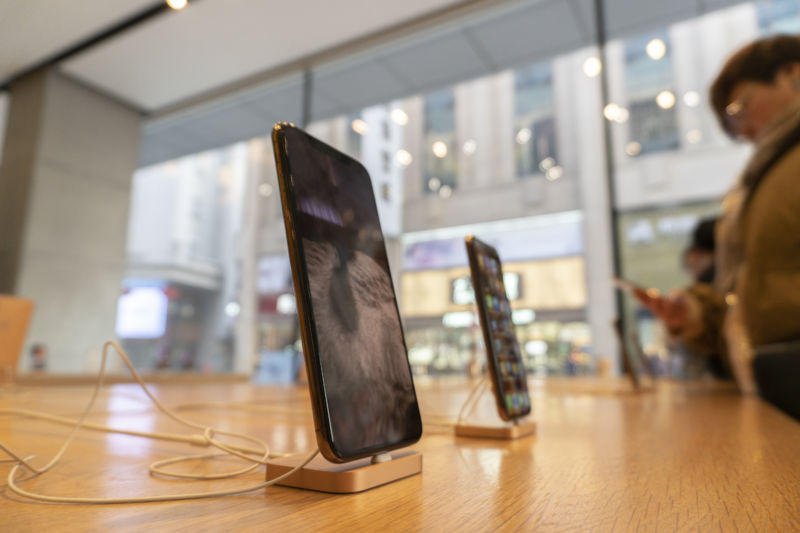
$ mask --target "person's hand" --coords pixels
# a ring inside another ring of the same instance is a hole
[[[644,289],[638,288],[633,291],[634,296],[640,304],[650,310],[656,317],[662,321],[671,334],[675,334],[685,327],[688,315],[688,307],[684,295],[678,291],[674,291],[666,296],[662,296],[659,290],[654,288]]]

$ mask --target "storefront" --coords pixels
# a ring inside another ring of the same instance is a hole
[[[512,316],[527,369],[540,374],[584,373],[594,366],[590,351],[591,337],[586,320],[586,302],[587,296],[580,213],[571,212],[500,223],[486,224],[466,229],[496,247],[503,261],[504,281],[512,308]],[[411,364],[417,374],[431,374],[475,372],[485,363],[483,339],[478,320],[463,241],[464,228],[437,231],[432,240],[425,240],[418,235],[404,237],[404,270],[401,276],[399,297],[401,313],[406,322],[406,338]]]

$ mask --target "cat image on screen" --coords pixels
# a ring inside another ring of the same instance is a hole
[[[369,448],[384,439],[401,439],[406,433],[407,410],[416,403],[414,392],[410,385],[403,341],[396,325],[396,310],[390,278],[377,262],[364,253],[305,239],[304,247],[309,273],[309,281],[318,335],[328,340],[320,348],[321,363],[325,377],[325,388],[330,403],[339,407],[330,413],[335,440],[344,447],[351,449]],[[387,403],[393,404],[393,408],[387,409]]]

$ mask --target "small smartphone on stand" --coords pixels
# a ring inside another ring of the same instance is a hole
[[[503,420],[514,421],[527,416],[531,411],[531,404],[528,392],[526,372],[519,345],[514,331],[510,306],[503,279],[502,265],[496,249],[469,234],[466,238],[466,245],[469,261],[472,281],[486,348],[490,376],[499,415]]]
[[[275,125],[272,134],[286,232],[297,302],[297,307],[318,445],[322,454],[329,462],[341,463],[408,446],[421,438],[422,424],[371,180],[366,170],[360,163],[288,123]]]

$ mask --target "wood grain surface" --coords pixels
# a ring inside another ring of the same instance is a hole
[[[413,448],[423,453],[423,474],[356,495],[331,495],[275,486],[244,495],[210,500],[128,505],[82,505],[48,504],[21,499],[8,489],[5,479],[12,465],[0,462],[0,531],[51,533],[66,531],[486,531],[800,531],[800,425],[759,399],[737,395],[732,387],[706,382],[683,383],[659,382],[646,391],[636,392],[623,380],[550,379],[530,381],[537,435],[511,442],[453,437],[451,428],[433,423],[454,417],[473,384],[461,378],[416,381],[426,423],[423,439]],[[149,476],[147,466],[153,461],[186,453],[202,453],[196,446],[83,430],[60,464],[49,473],[20,483],[25,489],[52,495],[107,497],[216,491],[255,485],[264,480],[263,469],[237,479],[207,482],[165,480]],[[180,414],[207,425],[247,433],[267,440],[276,452],[309,452],[316,448],[306,389],[299,387],[261,387],[243,383],[156,384],[153,388],[158,398],[170,406],[195,402],[231,402],[226,406],[186,406]],[[155,411],[137,385],[118,384],[105,388],[89,421],[130,429],[193,434]],[[42,465],[56,452],[70,428],[16,416],[0,415],[0,441]],[[0,388],[0,406],[42,410],[64,416],[79,416],[90,394],[90,387],[19,386]],[[469,421],[491,420],[496,416],[492,400],[485,394]],[[182,465],[187,471],[212,472],[236,466],[230,460]]]

